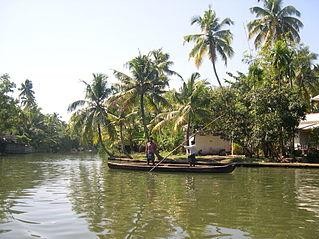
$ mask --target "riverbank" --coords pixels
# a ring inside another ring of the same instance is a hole
[[[240,167],[265,167],[290,168],[318,168],[319,170],[319,164],[311,163],[278,163],[260,162],[239,162],[235,164]]]
[[[319,163],[291,162],[269,162],[262,159],[254,159],[246,158],[243,156],[238,155],[230,156],[213,156],[197,156],[197,164],[202,165],[223,165],[231,163],[235,163],[239,167],[257,167],[290,168],[319,168]],[[164,160],[163,162],[168,163],[179,163],[183,164],[188,163],[186,156],[176,155],[177,156],[172,156]],[[145,156],[140,154],[135,154],[132,159],[128,158],[117,158],[121,160],[133,162],[146,162]],[[159,163],[158,159],[155,163]]]

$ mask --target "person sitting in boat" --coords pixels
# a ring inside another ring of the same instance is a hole
[[[154,166],[155,162],[155,155],[157,148],[157,146],[152,137],[150,137],[146,145],[145,150],[146,155],[147,159],[147,165],[148,163],[148,166],[151,161]]]
[[[197,147],[196,149],[195,141],[191,141],[191,145],[187,146],[185,146],[183,147],[187,150],[188,156],[188,160],[190,167],[195,167],[196,161]]]

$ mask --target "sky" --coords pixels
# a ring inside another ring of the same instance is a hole
[[[0,74],[8,73],[19,88],[26,78],[32,81],[37,102],[42,109],[44,113],[58,113],[64,120],[68,120],[71,114],[67,113],[67,106],[75,100],[84,98],[85,87],[81,80],[91,82],[93,73],[103,73],[109,76],[109,83],[116,82],[112,74],[112,68],[126,73],[125,63],[140,53],[144,54],[154,49],[162,48],[164,52],[168,52],[174,64],[172,69],[176,71],[186,79],[194,72],[198,72],[213,85],[217,85],[211,63],[206,59],[198,70],[188,56],[192,44],[183,44],[183,36],[199,32],[198,27],[190,25],[190,21],[193,16],[202,14],[211,5],[220,19],[231,18],[235,24],[230,27],[234,37],[232,46],[235,52],[234,58],[229,59],[227,66],[220,60],[217,64],[217,70],[221,78],[227,77],[226,72],[246,72],[247,66],[242,61],[244,54],[254,50],[253,42],[248,40],[245,25],[255,17],[249,11],[250,7],[260,5],[257,0],[83,0],[0,0]],[[284,0],[284,5],[294,5],[301,13],[301,21],[305,24],[300,34],[303,43],[309,47],[312,52],[319,53],[318,31],[319,27],[318,14],[319,0]],[[177,80],[172,80],[170,88],[178,88],[181,83]]]

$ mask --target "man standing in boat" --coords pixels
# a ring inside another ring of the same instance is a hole
[[[195,141],[191,141],[191,145],[188,146],[184,146],[184,147],[187,151],[188,155],[188,160],[190,167],[195,167],[196,161],[196,157],[197,151],[195,143]]]
[[[146,145],[145,151],[147,159],[147,163],[149,166],[150,160],[154,166],[155,164],[155,155],[157,148],[157,146],[152,137],[150,137]]]

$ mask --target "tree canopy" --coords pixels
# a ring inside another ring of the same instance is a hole
[[[285,40],[291,42],[300,42],[299,30],[303,27],[303,23],[298,19],[301,14],[296,8],[290,5],[283,7],[283,0],[262,0],[263,7],[255,6],[250,9],[252,13],[256,15],[257,19],[255,19],[248,23],[249,38],[254,38],[254,43],[256,48],[263,46],[273,45],[277,40]]]
[[[57,113],[44,114],[37,103],[32,81],[26,79],[17,90],[16,85],[7,74],[0,76],[0,135],[13,135],[19,143],[31,145],[38,151],[54,152],[73,149],[94,148],[103,150],[110,156],[117,154],[127,154],[131,152],[142,152],[146,140],[152,136],[159,144],[160,149],[171,150],[189,140],[190,136],[202,129],[226,139],[232,139],[241,152],[249,156],[263,156],[277,159],[294,153],[294,137],[299,123],[305,115],[315,109],[310,103],[310,97],[319,94],[319,67],[317,63],[317,54],[310,51],[309,47],[302,44],[299,30],[303,25],[300,19],[301,13],[293,6],[284,6],[282,0],[261,0],[262,6],[251,7],[251,12],[257,17],[248,24],[249,36],[254,42],[257,49],[256,55],[245,59],[248,66],[248,72],[228,72],[229,77],[225,82],[224,87],[214,87],[196,71],[186,79],[173,69],[174,64],[169,54],[161,49],[152,50],[146,53],[140,53],[125,64],[127,72],[114,69],[110,78],[103,73],[93,74],[92,82],[82,81],[85,92],[82,98],[71,103],[68,108],[72,115],[68,123],[61,120]],[[189,55],[195,61],[195,65],[199,67],[207,55],[213,66],[213,72],[220,86],[223,86],[216,71],[216,63],[219,58],[226,64],[234,53],[232,46],[233,36],[229,28],[233,23],[230,17],[220,20],[211,6],[202,15],[193,17],[190,23],[199,27],[199,33],[184,36],[184,43],[194,43]],[[182,84],[173,89],[169,84],[174,77]]]
[[[230,30],[224,28],[233,24],[233,22],[230,18],[226,18],[220,21],[215,12],[210,6],[209,9],[204,12],[203,16],[194,16],[191,21],[191,25],[197,24],[200,28],[201,32],[197,34],[187,35],[183,38],[185,42],[194,42],[194,46],[190,53],[189,52],[189,57],[194,59],[196,65],[198,68],[201,64],[205,55],[207,55],[212,63],[215,76],[220,86],[222,86],[221,82],[217,73],[216,66],[216,62],[219,56],[224,62],[227,66],[227,59],[233,56],[234,52],[231,46],[233,36]]]

